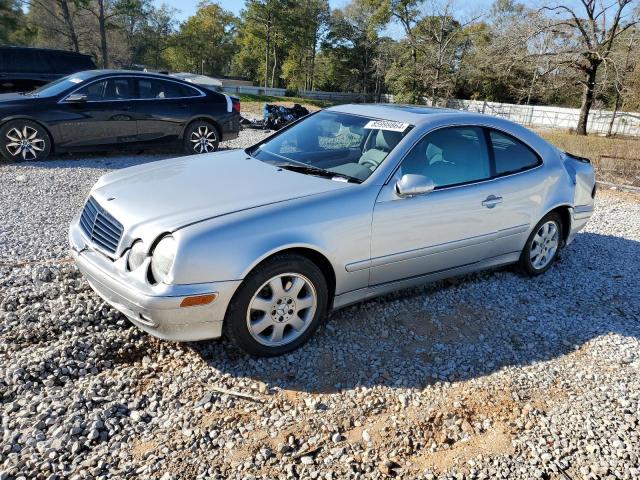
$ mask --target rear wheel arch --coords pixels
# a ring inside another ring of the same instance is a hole
[[[565,245],[569,235],[571,227],[571,206],[566,204],[557,206],[547,211],[540,217],[541,219],[545,217],[551,213],[557,213],[560,217],[561,221],[562,233],[562,241]]]
[[[189,120],[185,125],[182,131],[181,135],[181,139],[185,139],[185,133],[194,122],[201,121],[207,122],[211,124],[216,130],[218,135],[219,141],[223,140],[221,127],[217,121],[211,117],[200,115],[202,116],[197,116]]]

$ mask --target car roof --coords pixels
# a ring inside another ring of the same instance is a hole
[[[112,69],[97,69],[93,70],[88,70],[81,73],[94,77],[110,75],[123,75],[140,76],[172,80],[183,81],[182,79],[159,73],[136,71],[138,70]]]
[[[430,116],[437,115],[440,119],[444,116],[450,116],[458,118],[465,113],[458,110],[449,109],[445,108],[398,104],[388,104],[378,103],[376,104],[347,104],[330,107],[326,110],[365,116],[387,120],[395,121],[417,125],[428,122]]]

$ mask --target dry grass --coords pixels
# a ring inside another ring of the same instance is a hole
[[[539,131],[541,136],[561,149],[570,153],[590,159],[595,167],[599,180],[620,184],[640,186],[640,139],[594,136],[582,136],[564,131]]]

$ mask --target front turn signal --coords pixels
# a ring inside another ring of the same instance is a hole
[[[211,303],[216,299],[218,295],[216,292],[212,294],[201,295],[185,297],[180,303],[180,307],[185,307],[198,306],[205,305]]]

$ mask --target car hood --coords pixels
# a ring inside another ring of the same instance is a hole
[[[349,187],[354,185],[280,169],[250,157],[242,149],[223,152],[184,157],[150,163],[115,171],[101,177],[90,193],[105,210],[122,224],[126,233],[135,238],[172,231],[193,223],[261,206]]]
[[[35,97],[23,95],[19,93],[5,93],[0,95],[0,106],[13,105],[32,102]]]

